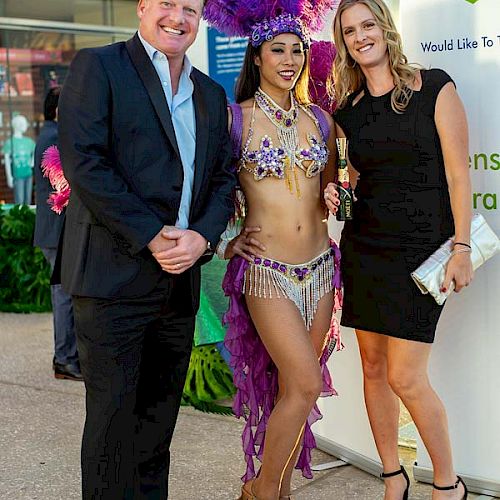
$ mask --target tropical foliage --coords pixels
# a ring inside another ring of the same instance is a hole
[[[192,353],[186,381],[183,393],[183,404],[190,405],[199,410],[214,413],[228,414],[232,413],[231,404],[231,400],[235,390],[232,380],[232,373],[225,362],[214,344],[194,347]]]
[[[51,310],[50,287],[50,269],[40,249],[32,247],[35,219],[35,212],[26,205],[17,205],[9,210],[0,210],[0,310],[12,312],[45,312]]]

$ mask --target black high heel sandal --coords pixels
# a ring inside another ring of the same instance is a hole
[[[402,474],[407,482],[407,486],[403,494],[402,500],[408,500],[409,496],[410,479],[403,465],[399,470],[393,472],[387,473],[381,473],[380,476],[382,479],[389,478]]]
[[[464,488],[464,495],[461,500],[466,500],[468,495],[468,490],[466,485],[460,476],[457,476],[457,479],[454,485],[441,487],[433,483],[432,485],[434,489],[442,491],[457,489],[460,484],[462,484]]]

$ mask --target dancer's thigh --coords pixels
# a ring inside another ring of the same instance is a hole
[[[322,297],[319,302],[317,310],[309,334],[310,339],[317,357],[319,359],[325,347],[328,333],[330,327],[333,310],[334,295],[332,291]],[[280,372],[278,372],[279,391],[277,397],[277,401],[281,398],[285,391],[285,382]]]
[[[311,340],[316,352],[317,357],[319,358],[325,346],[325,343],[330,326],[333,312],[334,294],[331,292],[322,297],[319,302],[310,331]]]
[[[269,354],[276,365],[281,376],[285,381],[296,382],[312,376],[319,377],[319,365],[316,352],[303,320],[297,308],[293,302],[285,298],[276,298],[268,299],[254,296],[246,295],[246,302],[250,315],[259,335]]]

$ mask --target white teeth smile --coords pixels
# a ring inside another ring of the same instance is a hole
[[[178,35],[182,35],[184,32],[180,30],[168,27],[164,27],[162,28],[165,32],[174,34]]]
[[[365,46],[357,50],[360,52],[364,52],[371,49],[373,46],[373,44],[372,44]]]
[[[295,73],[294,71],[282,71],[278,73],[284,77],[293,77]]]

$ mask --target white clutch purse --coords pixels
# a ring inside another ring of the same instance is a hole
[[[412,271],[411,276],[422,293],[423,294],[430,293],[439,305],[442,305],[454,288],[453,281],[447,292],[442,292],[441,288],[445,275],[446,266],[450,258],[453,247],[453,238],[450,238],[444,243],[413,272]],[[476,214],[472,216],[471,227],[471,259],[474,271],[487,260],[500,251],[500,240],[487,223],[481,214]]]

